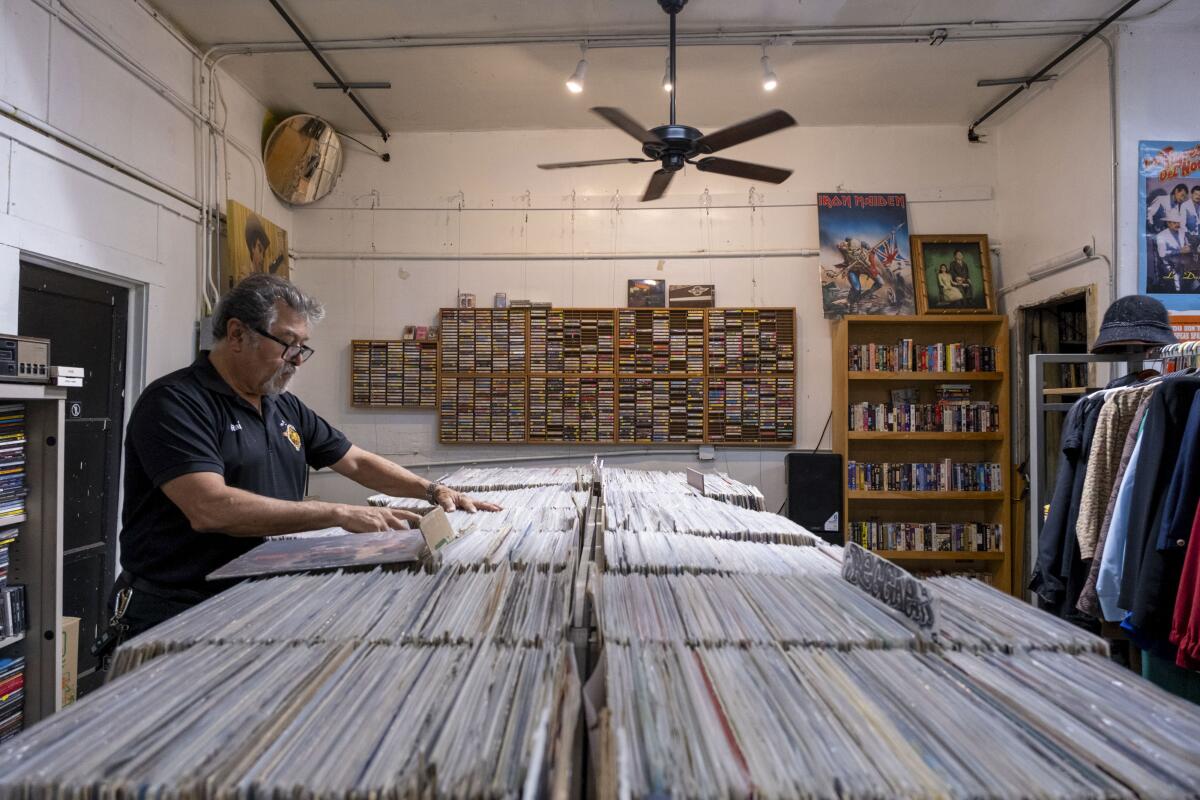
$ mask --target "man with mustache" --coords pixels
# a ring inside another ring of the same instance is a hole
[[[122,571],[113,590],[114,627],[126,636],[136,635],[227,587],[204,581],[207,574],[258,545],[264,537],[338,526],[355,533],[401,529],[420,516],[403,510],[304,500],[308,469],[329,468],[378,493],[423,498],[448,510],[500,510],[418,476],[384,458],[352,445],[344,436],[285,389],[296,372],[315,352],[306,344],[312,327],[325,314],[322,305],[285,279],[263,272],[246,277],[221,299],[213,316],[214,348],[191,365],[159,379],[146,388],[134,408],[127,431],[123,524],[120,536]]]

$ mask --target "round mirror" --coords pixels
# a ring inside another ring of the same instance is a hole
[[[284,202],[293,205],[305,205],[320,199],[330,192],[341,172],[343,156],[341,141],[333,127],[322,119],[308,114],[300,114],[286,118],[276,126],[268,138],[264,153],[264,163],[266,179],[275,195]]]

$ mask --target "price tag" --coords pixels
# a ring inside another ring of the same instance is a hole
[[[934,600],[927,586],[913,575],[892,562],[886,560],[852,542],[845,545],[842,574],[843,578],[910,619],[923,629],[929,629],[934,626],[935,618]]]

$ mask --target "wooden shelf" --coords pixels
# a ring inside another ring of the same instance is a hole
[[[895,550],[872,550],[875,554],[891,560],[902,561],[1003,561],[1006,557],[1006,553],[999,551],[982,552],[960,551],[917,551]]]
[[[1002,501],[1007,499],[1004,491],[885,491],[847,490],[847,497],[852,500],[873,501],[919,501],[923,502],[938,501]]]
[[[937,326],[977,327],[987,325],[995,325],[1006,322],[1007,318],[1002,315],[900,315],[893,316],[874,315],[847,315],[842,318],[842,322],[860,326],[866,325],[923,327],[932,325]]]
[[[1002,525],[1002,550],[993,552],[876,550],[877,555],[913,567],[937,567],[950,571],[988,568],[997,589],[1011,594],[1025,582],[1015,555],[1024,552],[1023,531],[1013,524],[1012,503],[1009,331],[1006,315],[971,315],[883,316],[849,315],[836,322],[832,344],[833,448],[844,460],[892,462],[979,461],[1000,462],[1004,485],[996,492],[885,491],[847,490],[843,492],[842,519],[849,521],[869,520],[884,523],[981,523]],[[850,431],[850,405],[908,384],[927,392],[932,382],[971,384],[977,399],[994,403],[998,430],[994,432],[895,431]],[[907,371],[849,371],[851,346],[873,344],[893,346],[901,339],[910,339],[918,346],[958,343],[994,348],[994,371],[929,372]]]
[[[999,372],[917,372],[849,371],[847,375],[849,381],[935,381],[958,382],[991,381],[1003,381],[1005,376]]]
[[[1048,388],[1043,390],[1043,394],[1047,396],[1054,396],[1058,397],[1082,395],[1099,390],[1093,387],[1059,387],[1055,388]]]
[[[845,435],[851,440],[931,441],[999,441],[1005,439],[1005,434],[1001,432],[969,432],[963,433],[941,432],[873,432],[851,431]]]

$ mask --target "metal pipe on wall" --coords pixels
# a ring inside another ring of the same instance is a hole
[[[750,250],[734,251],[641,252],[621,253],[474,253],[455,253],[359,252],[352,251],[320,252],[293,251],[291,255],[294,260],[423,261],[605,261],[659,259],[665,260],[773,258],[794,257],[818,257],[820,253],[818,249],[799,249],[797,250],[757,251]]]

